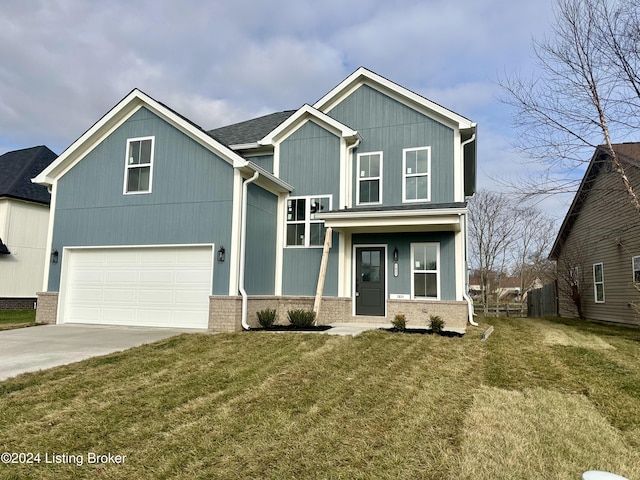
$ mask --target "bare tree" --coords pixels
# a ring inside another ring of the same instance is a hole
[[[613,138],[623,139],[640,128],[640,0],[629,0],[611,3],[606,0],[558,0],[552,37],[534,43],[534,49],[541,75],[538,79],[524,79],[516,74],[500,82],[507,94],[504,100],[515,108],[515,123],[519,130],[520,146],[526,157],[542,162],[544,173],[524,180],[519,186],[528,195],[549,194],[574,190],[581,179],[575,172],[591,156],[587,154],[600,145],[610,156],[613,168],[618,174],[633,207],[640,214],[640,203],[614,148]]]
[[[529,206],[518,210],[517,229],[515,233],[513,245],[511,250],[515,266],[515,270],[520,278],[520,292],[524,293],[538,278],[542,281],[553,279],[553,266],[548,257],[549,251],[557,232],[555,221],[537,208]]]
[[[482,298],[486,314],[488,310],[488,297],[491,290],[492,275],[497,268],[505,265],[508,250],[514,240],[514,234],[516,230],[516,210],[514,202],[507,195],[480,189],[471,200],[469,206],[469,224],[471,257],[481,280]]]
[[[573,307],[579,318],[584,319],[584,314],[582,306],[582,301],[587,281],[586,272],[588,266],[585,261],[587,257],[586,245],[581,243],[573,243],[570,245],[566,246],[561,257],[558,260],[556,269],[558,293],[560,299],[570,299],[571,305],[564,307],[566,308]]]

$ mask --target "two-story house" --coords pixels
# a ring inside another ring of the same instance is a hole
[[[56,154],[44,145],[7,152],[0,156],[0,309],[33,309],[36,301],[36,294],[42,287],[44,275],[50,195],[45,187],[31,183],[31,179],[55,160]]]
[[[318,323],[362,321],[388,323],[396,313],[404,313],[410,325],[428,325],[429,315],[441,315],[449,328],[464,329],[471,316],[467,289],[467,197],[475,192],[477,124],[362,67],[313,104],[208,131],[140,91],[133,90],[34,180],[53,190],[49,240],[50,256],[38,314],[38,321],[194,327],[215,330],[238,330],[256,325],[255,311],[275,307],[282,319],[290,308],[319,309]]]

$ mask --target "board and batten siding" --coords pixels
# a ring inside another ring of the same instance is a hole
[[[6,245],[11,253],[7,255],[0,255],[0,297],[19,298],[33,298],[42,288],[46,255],[46,247],[49,216],[49,206],[10,198],[1,198],[0,203],[0,237]]]
[[[632,256],[640,256],[640,216],[631,205],[618,174],[604,165],[600,170],[563,247],[558,264],[562,265],[562,257],[572,255],[576,250],[580,253],[583,286],[582,291],[584,317],[590,319],[640,325],[640,319],[630,304],[634,303],[640,306],[640,293],[633,287],[632,268]],[[593,264],[603,263],[605,303],[596,303],[594,297]],[[574,317],[578,315],[570,299],[559,284],[560,315]],[[636,189],[640,186],[640,176],[637,168],[629,167],[627,173]]]
[[[363,139],[355,154],[383,151],[383,205],[387,206],[402,205],[403,149],[431,146],[431,203],[447,203],[455,201],[454,174],[454,131],[447,126],[413,109],[366,85],[362,85],[330,111],[328,115],[360,133]],[[357,162],[354,154],[353,163],[353,180],[357,182]],[[354,185],[352,203],[356,205],[356,185]]]
[[[255,184],[248,185],[247,202],[246,248],[245,269],[245,289],[249,295],[273,295],[275,291],[275,263],[277,243],[276,235],[278,198]]]
[[[308,121],[283,141],[280,146],[280,179],[296,187],[290,196],[332,195],[332,208],[339,208],[340,166],[340,138],[312,121]],[[323,248],[313,248],[285,247],[283,254],[283,280],[282,291],[284,295],[315,295]],[[338,289],[338,236],[335,232],[332,237],[332,247],[330,251],[325,282],[324,295],[336,297]]]
[[[100,143],[58,181],[56,193],[56,208],[52,247],[62,254],[64,246],[159,245],[199,244],[231,245],[231,233],[233,186],[233,167],[145,108],[141,108]],[[148,136],[155,136],[151,194],[123,195],[125,160],[127,139]],[[213,294],[228,294],[229,282],[229,262],[215,264],[213,286]],[[48,291],[59,290],[61,261],[51,265]]]
[[[387,245],[387,277],[388,295],[399,294],[410,296],[411,292],[412,273],[411,258],[411,243],[438,243],[440,247],[440,275],[441,301],[456,300],[455,237],[454,232],[426,232],[424,233],[407,233],[397,234],[393,233],[361,234],[353,234],[352,241],[354,246],[363,245]],[[396,247],[398,251],[398,277],[393,277],[393,251]]]

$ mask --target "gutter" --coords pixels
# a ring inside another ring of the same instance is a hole
[[[242,188],[242,206],[241,227],[240,250],[239,290],[242,297],[242,313],[241,319],[243,330],[250,330],[250,327],[247,321],[247,294],[244,285],[245,269],[246,247],[246,235],[247,213],[247,197],[248,185],[257,180],[260,174],[256,171],[253,176],[245,181]]]
[[[468,281],[468,230],[467,219],[468,213],[464,214],[465,247],[464,249],[465,253],[464,257],[465,263],[465,286],[463,294],[463,299],[467,302],[468,312],[468,322],[473,326],[478,326],[478,323],[473,320],[474,312],[473,300],[468,295],[469,282]],[[468,144],[475,140],[477,134],[473,133],[469,139],[461,143],[461,150],[463,162],[464,167],[464,147]]]

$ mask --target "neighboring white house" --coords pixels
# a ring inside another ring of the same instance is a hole
[[[33,308],[36,297],[36,292],[41,290],[43,283],[49,214],[50,195],[45,187],[34,184],[30,181],[58,156],[44,145],[5,153],[0,156],[0,309]]]

